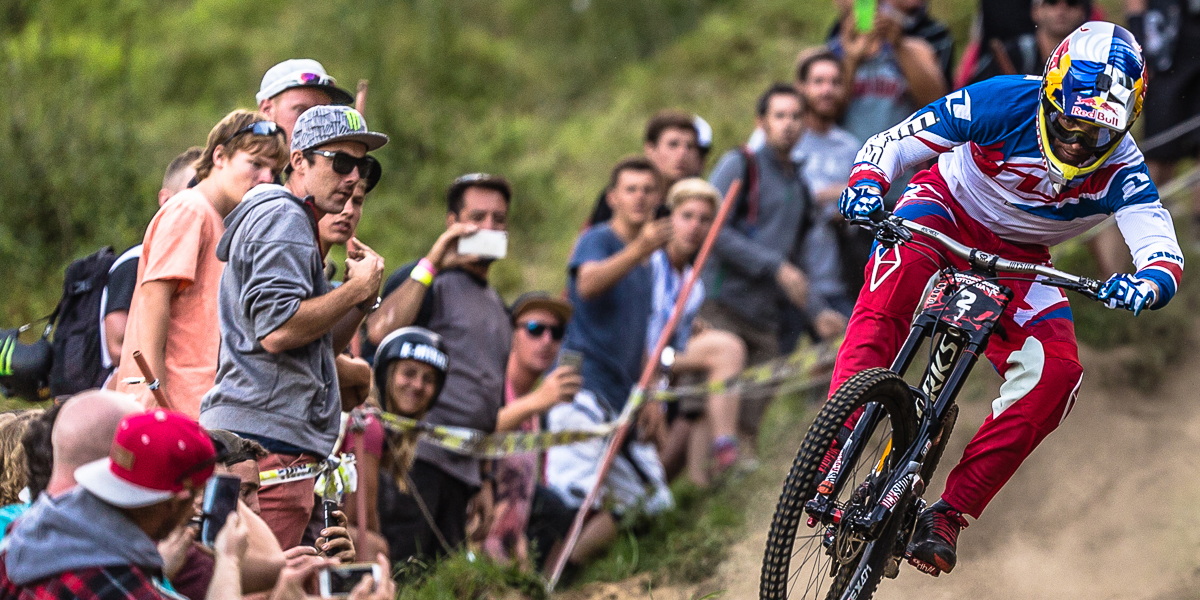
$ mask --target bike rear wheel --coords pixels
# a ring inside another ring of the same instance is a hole
[[[848,594],[860,600],[871,597],[884,571],[884,564],[895,548],[899,518],[893,516],[876,542],[865,541],[848,530],[845,517],[840,525],[808,527],[804,504],[814,497],[824,475],[821,471],[822,461],[848,419],[868,404],[875,403],[882,409],[880,418],[860,437],[862,450],[855,460],[843,455],[844,484],[831,496],[846,515],[878,503],[880,490],[897,465],[891,464],[906,452],[915,437],[917,422],[911,393],[906,382],[889,369],[876,368],[863,371],[849,378],[825,405],[808,431],[783,487],[770,530],[760,581],[760,599],[765,600],[842,598]]]

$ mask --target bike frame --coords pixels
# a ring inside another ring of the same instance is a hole
[[[918,423],[913,443],[906,448],[894,448],[889,444],[875,469],[878,475],[887,460],[892,472],[887,479],[872,486],[870,509],[845,516],[834,500],[846,482],[842,464],[857,464],[864,449],[863,437],[871,434],[884,415],[878,404],[867,404],[826,477],[817,488],[817,495],[805,504],[805,513],[825,526],[844,523],[865,543],[878,541],[887,523],[896,516],[897,508],[907,508],[919,503],[927,482],[921,480],[920,472],[931,451],[946,443],[942,424],[1014,294],[1010,288],[996,282],[998,271],[1035,274],[1042,283],[1077,291],[1094,299],[1102,284],[1097,281],[1072,275],[1044,265],[1012,261],[960,244],[934,229],[894,216],[885,216],[872,225],[880,242],[893,244],[910,242],[914,231],[936,241],[971,265],[967,271],[952,267],[943,268],[926,299],[890,369],[903,377],[927,339],[931,345],[930,359],[917,386],[910,386]],[[915,511],[911,511],[900,532],[904,540],[896,549],[901,557],[915,522]]]

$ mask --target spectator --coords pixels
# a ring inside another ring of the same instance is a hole
[[[375,381],[380,403],[388,412],[412,419],[423,419],[436,402],[445,384],[450,364],[440,336],[424,328],[409,326],[394,331],[383,340],[376,354]],[[414,545],[409,536],[415,519],[424,518],[412,494],[423,492],[410,484],[409,472],[417,453],[417,436],[415,432],[385,439],[382,434],[373,437],[373,430],[369,428],[362,433],[367,457],[382,457],[382,473],[378,461],[375,466],[379,488],[368,487],[364,493],[371,494],[368,507],[374,504],[387,518],[375,514],[376,521],[369,523],[371,530],[381,531],[390,548],[406,549]],[[437,548],[434,538],[422,542],[422,547]],[[354,442],[357,434],[350,433],[347,446]],[[397,496],[397,491],[403,491],[407,496]],[[347,506],[354,507],[348,496]]]
[[[556,405],[546,417],[550,431],[587,428],[613,421],[621,413],[641,370],[653,293],[653,273],[647,259],[671,238],[670,219],[652,219],[663,195],[661,179],[648,158],[631,157],[617,163],[610,176],[607,198],[613,218],[586,231],[579,239],[568,266],[568,293],[574,312],[562,347],[582,354],[583,389],[570,404]],[[652,515],[670,508],[673,503],[659,455],[650,441],[663,442],[665,418],[660,405],[652,404],[641,409],[637,421],[638,437],[612,464],[601,499],[604,507],[590,514],[569,562],[582,565],[614,541],[618,515],[640,509]],[[569,507],[577,509],[597,482],[597,470],[606,444],[604,439],[551,448],[547,454],[546,481]]]
[[[896,9],[897,4],[905,8],[915,5],[923,6],[923,0],[885,0],[879,3],[875,25],[868,33],[856,30],[851,0],[836,0],[842,17],[832,29],[828,42],[831,49],[845,61],[844,79],[849,100],[842,124],[855,138],[864,140],[901,122],[918,107],[947,94],[947,81],[944,67],[948,59],[939,58],[938,49],[917,33],[924,33],[926,17],[911,22],[912,26],[922,26],[921,32],[904,26],[910,22],[905,11]]]
[[[247,530],[247,547],[241,570],[241,586],[244,593],[268,591],[275,585],[285,561],[283,553],[269,528],[258,516],[260,510],[257,496],[260,486],[258,461],[268,453],[260,444],[223,430],[212,430],[208,432],[219,457],[213,473],[237,475],[241,479],[240,504],[247,510],[241,515]],[[158,545],[164,560],[164,572],[175,590],[189,598],[202,598],[209,588],[215,574],[215,563],[211,550],[200,544],[196,537],[198,531],[194,526],[184,525]],[[327,556],[335,556],[338,552],[327,552]],[[330,550],[337,550],[344,545],[340,545]]]
[[[974,83],[999,75],[1041,75],[1048,59],[1063,39],[1088,20],[1091,9],[1091,0],[1031,0],[1030,17],[1037,28],[1004,41],[998,40],[991,42],[982,54],[970,83]]]
[[[65,403],[52,403],[38,418],[29,424],[21,441],[26,459],[27,481],[30,501],[36,500],[45,489],[51,477],[53,465],[52,429],[62,408]],[[6,528],[7,523],[0,523],[0,532]]]
[[[1142,45],[1145,52],[1150,83],[1147,87],[1144,136],[1149,140],[1200,113],[1200,5],[1180,0],[1126,0],[1125,5],[1130,28]],[[1142,145],[1152,181],[1165,183],[1173,177],[1180,160],[1200,155],[1200,130],[1194,127],[1180,135],[1171,136],[1152,146]],[[1194,239],[1200,238],[1200,193],[1193,189],[1192,234]]]
[[[746,344],[748,364],[757,364],[778,355],[782,305],[788,303],[812,315],[818,331],[836,332],[844,327],[845,318],[825,305],[823,297],[810,293],[808,276],[797,265],[801,263],[802,243],[815,211],[809,190],[798,165],[789,158],[801,132],[801,99],[795,87],[775,83],[760,97],[756,109],[756,123],[765,133],[765,146],[753,153],[753,163],[748,162],[744,148],[732,150],[720,159],[709,180],[723,195],[735,180],[748,181],[753,166],[756,185],[747,185],[714,246],[714,256],[703,272],[708,298],[699,314],[712,327],[734,333]],[[769,398],[744,398],[739,408],[740,452],[753,461],[758,428]]]
[[[707,122],[700,118],[674,109],[657,112],[646,125],[643,150],[645,157],[650,160],[664,180],[664,189],[680,179],[699,176],[702,170],[704,158],[711,147],[712,132]],[[609,220],[613,212],[606,200],[608,189],[599,195],[594,209],[586,225],[590,227]],[[700,135],[701,127],[705,130],[707,143],[702,146]]]
[[[883,10],[887,12],[896,11],[904,35],[924,39],[934,52],[945,83],[950,82],[952,77],[951,65],[954,55],[954,41],[953,34],[945,24],[930,17],[928,13],[928,0],[885,0]]]
[[[13,598],[81,597],[86,598],[173,598],[162,590],[162,559],[155,544],[192,516],[193,502],[212,473],[216,454],[211,442],[200,426],[180,413],[158,410],[129,416],[121,421],[109,457],[88,463],[76,471],[77,488],[53,499],[41,497],[13,528],[0,561],[0,593]],[[241,560],[238,552],[220,552],[217,562]],[[229,520],[236,528],[239,520],[235,515]],[[218,544],[218,550],[228,550],[225,544]]]
[[[721,200],[720,194],[712,185],[700,178],[689,178],[676,183],[668,192],[666,205],[670,208],[673,234],[666,246],[651,256],[654,278],[653,310],[646,338],[647,353],[651,352],[668,320],[684,282],[692,270],[692,263],[711,228]],[[691,483],[707,488],[713,475],[722,473],[734,464],[738,456],[737,427],[739,399],[735,393],[713,393],[706,397],[682,399],[677,406],[677,418],[672,422],[665,462],[668,474],[680,468],[685,460]],[[741,373],[745,366],[746,354],[745,345],[736,335],[696,323],[695,316],[705,297],[703,282],[698,281],[689,296],[677,328],[669,347],[673,349],[670,371],[672,375],[695,374],[712,383],[721,382]],[[715,464],[710,468],[710,457]]]
[[[9,504],[0,511],[0,538],[7,532],[8,525],[25,512],[33,501],[37,500],[48,487],[52,490],[51,495],[58,495],[75,486],[74,470],[83,464],[106,457],[119,421],[127,415],[141,411],[141,406],[129,395],[110,392],[88,391],[72,397],[62,404],[56,404],[28,422],[24,433],[20,438],[29,497],[16,504]],[[59,415],[63,413],[67,415],[59,426]],[[6,465],[16,469],[15,461]]]
[[[480,230],[506,231],[512,191],[504,177],[480,173],[459,176],[447,189],[447,228],[423,259],[398,269],[386,282],[384,303],[368,321],[368,341],[378,344],[390,331],[413,324],[429,329],[441,337],[447,354],[453,358],[439,402],[430,409],[424,420],[432,424],[462,426],[490,433],[496,430],[497,415],[504,401],[505,368],[510,350],[511,326],[505,305],[487,279],[493,259],[460,255],[455,247],[460,238]],[[438,557],[465,540],[468,504],[483,536],[490,528],[493,491],[490,479],[483,477],[485,465],[473,457],[460,455],[422,442],[409,474],[414,490],[431,511],[432,523],[423,517],[414,494],[401,497],[406,518],[393,526],[405,532],[398,546],[389,538],[394,561],[420,555]]]
[[[581,388],[582,380],[575,367],[561,365],[551,371],[560,350],[567,323],[572,315],[571,305],[544,292],[528,292],[517,298],[509,309],[514,328],[506,372],[505,406],[499,410],[497,431],[539,432],[543,415],[559,403],[569,402]],[[495,521],[483,547],[495,560],[504,562],[515,561],[523,565],[534,564],[540,569],[548,551],[568,530],[574,513],[550,489],[538,485],[542,466],[539,453],[534,452],[498,459],[493,469],[496,489]],[[537,551],[536,555],[529,551],[530,540]]]
[[[834,310],[848,317],[857,293],[863,282],[862,274],[873,238],[864,229],[846,225],[837,210],[836,202],[847,183],[855,156],[862,143],[837,124],[845,108],[846,100],[842,60],[825,46],[800,52],[795,69],[795,86],[801,97],[803,132],[791,154],[792,161],[803,165],[803,175],[817,204],[815,218],[803,242],[802,266],[814,291]],[[780,343],[782,353],[789,353],[794,347],[798,336],[804,329],[817,333],[800,312],[786,308]],[[748,145],[757,150],[765,144],[761,128],[756,130]],[[830,331],[819,332],[819,337],[829,337]]]
[[[258,104],[259,111],[282,128],[288,141],[292,139],[293,130],[299,117],[312,107],[331,104],[344,105],[352,104],[354,99],[350,93],[339,88],[335,79],[327,74],[320,62],[310,59],[289,59],[273,66],[265,73],[255,98]]]
[[[334,511],[345,516],[349,521],[366,526],[354,529],[354,545],[365,559],[388,550],[380,532],[376,501],[378,480],[384,435],[383,427],[374,415],[366,414],[361,422],[355,421],[349,422],[345,440],[339,452],[355,455],[359,482],[368,498],[364,504],[366,510],[361,521],[357,513],[358,503],[356,493],[348,491],[343,498],[344,512]],[[336,245],[344,246],[349,240],[355,237],[366,194],[374,188],[381,176],[381,167],[372,159],[365,176],[356,185],[353,193],[340,212],[326,214],[317,224],[327,278],[332,279],[336,274],[336,265],[327,258],[329,250]],[[371,368],[368,362],[350,354],[354,347],[335,356],[335,361],[343,412],[348,412],[361,405],[367,400],[371,387]],[[316,504],[305,539],[316,539],[325,525],[322,506]],[[364,438],[371,441],[365,452],[360,453],[357,448],[355,427],[362,424]]]
[[[129,310],[137,283],[138,268],[143,246],[139,243],[127,250],[115,260],[109,271],[108,279],[101,299],[101,335],[105,351],[101,353],[104,368],[112,370],[119,366]],[[204,148],[196,146],[188,149],[174,159],[168,166],[157,198],[159,207],[176,194],[187,188],[187,184],[195,177],[194,163],[204,154]]]
[[[349,239],[346,277],[342,285],[331,291],[325,278],[316,222],[326,214],[341,211],[369,164],[364,155],[386,144],[387,136],[369,131],[360,113],[348,107],[318,106],[300,116],[292,139],[290,165],[294,169],[286,185],[264,184],[253,188],[227,219],[228,226],[217,247],[217,257],[228,262],[220,284],[221,354],[216,383],[202,401],[200,419],[206,426],[229,430],[262,444],[270,454],[259,463],[264,470],[311,464],[333,453],[339,435],[341,407],[333,354],[345,347],[364,316],[376,305],[383,260],[357,239]],[[306,479],[269,486],[259,493],[262,516],[285,549],[299,544],[313,508],[314,480]]]
[[[44,493],[54,499],[76,487],[75,471],[81,466],[108,457],[119,423],[127,417],[142,412],[142,407],[128,394],[105,391],[88,391],[73,396],[63,403],[52,425],[50,442],[53,450],[52,469]],[[37,454],[28,448],[26,453],[31,456]],[[34,493],[32,499],[37,500],[42,494]]]
[[[44,411],[40,409],[29,409],[0,413],[0,506],[27,505],[30,499],[27,486],[28,480],[26,469],[25,450],[22,440],[31,423],[39,418]],[[0,536],[4,531],[0,530]]]
[[[286,149],[281,130],[261,113],[237,110],[226,116],[210,133],[203,156],[195,163],[197,185],[174,196],[161,208],[147,227],[125,334],[127,338],[117,375],[117,391],[139,393],[145,407],[156,405],[155,395],[139,384],[125,382],[142,375],[131,354],[140,349],[172,408],[197,419],[201,397],[211,388],[216,377],[220,333],[217,321],[219,284],[224,265],[216,256],[216,245],[225,230],[224,220],[254,185],[271,182],[286,162]]]
[[[792,153],[792,160],[804,165],[803,173],[817,205],[817,215],[809,233],[803,242],[803,266],[812,279],[813,293],[817,294],[835,311],[848,316],[853,306],[853,300],[862,284],[862,273],[869,251],[870,237],[862,229],[845,225],[837,210],[837,200],[847,184],[854,159],[861,142],[837,124],[845,108],[844,66],[837,56],[828,50],[819,49],[800,54],[796,67],[796,86],[802,98],[804,131]],[[828,337],[834,333],[828,330],[816,332],[822,337]]]

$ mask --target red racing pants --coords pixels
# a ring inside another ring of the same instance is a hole
[[[1036,446],[1065,419],[1077,396],[1082,374],[1068,300],[1060,289],[1039,283],[1030,276],[1004,273],[1002,283],[1014,290],[1014,296],[990,339],[985,354],[1003,378],[999,397],[993,401],[991,413],[966,447],[961,460],[949,475],[942,499],[958,510],[976,518]],[[908,333],[911,320],[931,276],[946,264],[965,269],[966,262],[950,254],[935,242],[926,239],[928,248],[912,244],[891,249],[876,245],[865,271],[865,280],[837,358],[831,391],[856,372],[873,367],[889,367]],[[1005,241],[965,213],[952,196],[936,167],[916,174],[898,203],[895,214],[945,233],[961,243],[1014,260],[1050,264],[1047,247]]]

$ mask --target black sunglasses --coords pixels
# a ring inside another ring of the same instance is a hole
[[[269,121],[259,121],[250,124],[238,130],[224,140],[219,145],[226,146],[234,139],[239,136],[246,133],[250,133],[261,136],[278,135],[282,137],[286,137],[284,132],[275,122]]]
[[[532,337],[537,338],[542,337],[545,332],[549,331],[551,338],[555,341],[560,341],[564,338],[565,327],[561,325],[551,325],[535,321],[529,321],[520,326]]]
[[[333,172],[342,175],[347,175],[357,168],[359,176],[367,182],[367,192],[371,191],[378,183],[381,177],[381,167],[376,158],[366,155],[360,158],[346,153],[320,150],[309,150],[309,154],[317,154],[331,159]]]

